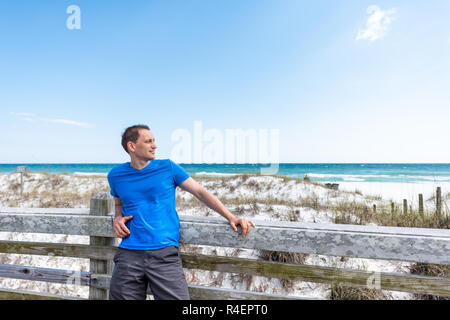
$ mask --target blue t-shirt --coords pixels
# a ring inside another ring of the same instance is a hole
[[[175,188],[188,178],[189,174],[181,167],[169,159],[152,159],[146,167],[140,170],[131,167],[129,162],[116,166],[109,172],[107,177],[111,190],[111,195],[121,199],[123,216],[134,216],[126,225],[131,234],[121,240],[120,248],[140,250],[149,250],[158,249],[173,245],[179,246],[179,218],[175,206]]]

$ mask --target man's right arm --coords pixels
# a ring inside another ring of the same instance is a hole
[[[114,227],[113,230],[116,237],[121,238],[127,237],[130,233],[129,229],[126,227],[125,223],[132,219],[134,217],[130,216],[123,217],[122,212],[122,203],[119,197],[114,197],[115,207]]]

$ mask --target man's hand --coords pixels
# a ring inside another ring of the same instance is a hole
[[[123,238],[129,236],[130,232],[128,228],[127,228],[125,224],[134,217],[133,216],[129,216],[121,217],[123,216],[119,217],[116,217],[114,220],[114,225],[113,232],[114,230],[114,235],[119,238]]]
[[[250,227],[256,227],[253,222],[245,218],[238,218],[233,215],[221,202],[221,201],[211,194],[202,186],[192,178],[190,177],[179,185],[182,189],[192,194],[203,203],[207,206],[220,214],[229,221],[230,225],[236,233],[238,231],[237,226],[239,224],[242,228],[242,237],[246,236],[250,230]]]
[[[241,232],[242,237],[245,237],[248,233],[250,231],[250,227],[256,228],[254,227],[256,227],[254,223],[250,220],[245,218],[241,218],[233,217],[229,222],[234,231],[236,232],[238,231],[237,226],[238,225],[240,225],[242,229],[242,234]]]

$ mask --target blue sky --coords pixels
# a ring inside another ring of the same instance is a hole
[[[279,130],[279,162],[450,162],[448,123],[450,119],[450,1],[324,1],[276,0],[108,1],[0,1],[0,123],[3,133],[0,137],[0,163],[73,162],[122,162],[130,159],[120,146],[120,137],[125,127],[138,123],[148,124],[156,138],[159,158],[169,158],[175,143],[170,137],[180,127],[193,133],[194,121],[201,121],[204,129]],[[71,4],[80,7],[80,29],[68,29],[66,23],[71,14],[65,11]]]

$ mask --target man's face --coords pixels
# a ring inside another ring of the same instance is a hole
[[[155,158],[155,151],[157,147],[153,135],[150,130],[144,129],[139,129],[139,137],[135,143],[129,141],[129,148],[130,154],[132,153],[138,158],[144,160],[151,160]]]

